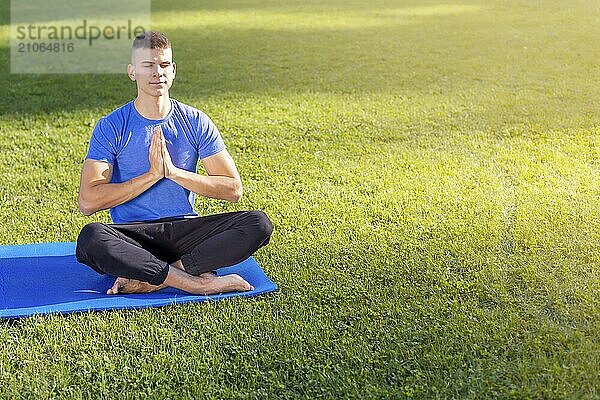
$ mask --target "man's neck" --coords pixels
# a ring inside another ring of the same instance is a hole
[[[169,96],[167,95],[157,97],[145,96],[138,96],[134,101],[134,106],[139,113],[144,117],[148,119],[159,120],[164,118],[169,112],[171,108],[171,104]]]

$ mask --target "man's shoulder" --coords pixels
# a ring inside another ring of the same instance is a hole
[[[133,105],[133,100],[130,101],[115,109],[111,112],[102,118],[102,119],[110,121],[121,121],[128,118],[127,117],[131,111],[132,103]]]
[[[105,136],[117,135],[125,129],[126,129],[129,119],[132,101],[131,101],[114,110],[108,114],[99,119],[94,130],[94,134],[101,132]]]
[[[131,108],[133,101],[131,101],[117,108],[108,114],[100,118],[97,123],[97,126],[105,129],[110,128],[114,129],[122,126],[126,124],[129,119]]]
[[[175,99],[172,99],[175,111],[189,118],[197,119],[202,120],[209,117],[201,110],[193,106],[186,104]]]

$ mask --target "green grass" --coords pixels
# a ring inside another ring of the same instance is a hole
[[[369,1],[200,1],[153,1],[153,24],[172,38],[178,74],[171,96],[206,111],[218,125],[244,179],[245,198],[236,205],[199,198],[196,208],[203,213],[256,208],[267,211],[275,226],[272,242],[255,256],[280,290],[261,297],[142,310],[42,316],[0,323],[0,398],[414,398],[600,398],[600,140],[600,8],[594,1]],[[8,0],[0,2],[0,64],[5,72],[0,99],[0,244],[75,240],[82,226],[91,221],[109,221],[107,212],[88,219],[77,212],[76,201],[79,172],[93,125],[99,118],[130,99],[136,91],[125,75],[9,75]]]

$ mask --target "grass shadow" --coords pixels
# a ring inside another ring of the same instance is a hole
[[[497,20],[497,15],[485,12],[485,4],[471,1],[453,5],[446,5],[430,1],[417,6],[405,3],[378,2],[366,4],[354,1],[341,7],[337,2],[282,4],[268,1],[258,6],[234,1],[188,4],[178,1],[152,3],[155,28],[167,32],[174,44],[174,57],[178,65],[178,75],[172,91],[173,97],[200,103],[206,98],[216,96],[279,96],[285,93],[385,94],[392,98],[401,96],[433,102],[456,102],[458,110],[469,109],[468,121],[491,121],[492,125],[517,124],[523,120],[555,118],[558,125],[559,114],[552,110],[568,107],[568,114],[581,120],[598,114],[593,97],[579,97],[577,101],[564,104],[574,92],[585,90],[579,78],[594,61],[594,54],[586,55],[586,41],[594,34],[583,32],[575,45],[569,46],[559,41],[546,42],[546,28],[552,24],[560,27],[560,15],[549,13],[540,17],[539,25],[518,20],[497,10],[504,19]],[[81,110],[110,110],[135,96],[135,87],[124,74],[120,75],[27,75],[11,74],[0,102],[0,112],[9,117]],[[521,44],[513,39],[507,27],[519,24],[520,28],[540,50],[532,56],[525,53]],[[578,56],[568,75],[560,72],[561,64],[550,62],[549,56],[566,58]],[[0,46],[0,68],[9,71],[10,48]],[[8,8],[5,2],[0,14],[6,24]],[[446,113],[439,118],[456,118]]]
[[[373,6],[355,2],[348,5],[349,13],[334,12],[340,6],[335,2],[317,4],[293,3],[284,7],[275,2],[261,3],[261,9],[248,9],[238,2],[210,3],[194,6],[179,2],[153,2],[156,29],[164,30],[173,40],[175,59],[178,63],[178,77],[173,90],[174,97],[205,97],[224,93],[255,94],[275,92],[326,92],[351,93],[404,92],[425,89],[437,84],[444,75],[445,66],[430,58],[426,48],[415,51],[412,45],[416,36],[432,32],[431,18],[437,15],[397,15],[398,6],[385,15],[385,2],[374,12]],[[11,74],[5,95],[0,100],[0,112],[6,115],[36,114],[88,109],[110,108],[123,103],[135,95],[135,88],[125,75],[125,59],[123,75],[63,74],[41,75]],[[195,19],[171,21],[172,14],[162,14],[167,13],[200,10],[220,13],[216,25],[205,27],[196,24]],[[277,20],[300,9],[306,14],[307,20],[292,28]],[[10,47],[0,47],[0,68],[10,71]],[[436,19],[436,23],[449,25],[457,23],[452,15]],[[229,23],[231,10],[241,14],[241,25]],[[431,50],[440,45],[443,36],[429,44]],[[5,24],[8,12],[6,5],[0,14]],[[369,15],[368,19],[360,19],[361,14]],[[322,10],[333,11],[332,17]],[[416,63],[424,68],[415,70]],[[320,11],[309,10],[313,6]],[[269,14],[274,8],[278,12]]]

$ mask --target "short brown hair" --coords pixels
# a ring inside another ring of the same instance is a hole
[[[156,31],[146,31],[136,36],[136,38],[134,39],[132,48],[133,50],[142,48],[147,49],[167,49],[171,48],[171,43],[167,37],[163,33]]]

